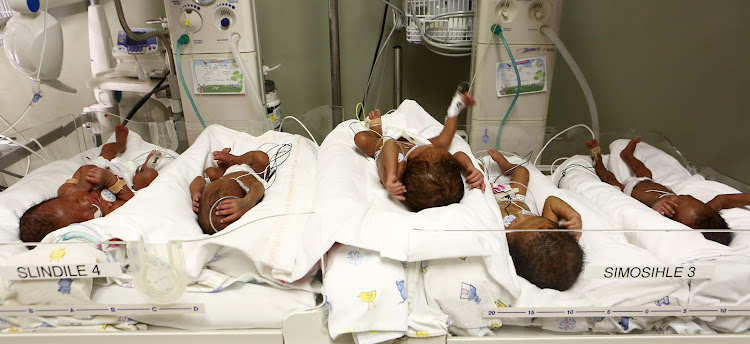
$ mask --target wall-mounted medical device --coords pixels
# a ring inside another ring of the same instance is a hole
[[[552,78],[557,50],[552,41],[540,31],[544,25],[557,32],[559,28],[562,0],[479,0],[474,22],[474,37],[471,75],[475,77],[472,93],[478,102],[469,110],[470,144],[475,151],[496,147],[496,139],[500,132],[500,149],[525,155],[532,151],[535,156],[543,144]],[[520,92],[510,113],[503,123],[503,118],[513,102],[518,84],[518,79],[509,54],[501,39],[492,29],[493,25],[498,25],[516,62],[521,83]]]
[[[145,76],[152,77],[161,78],[165,76],[167,72],[167,66],[165,56],[165,49],[161,42],[155,37],[150,37],[145,40],[138,40],[128,37],[124,31],[120,30],[118,33],[117,42],[113,49],[113,55],[117,62],[116,71],[123,76],[144,78]],[[143,29],[133,29],[134,33],[141,34],[155,31],[154,29],[147,28]]]
[[[214,123],[221,123],[228,127],[257,134],[270,130],[272,126],[266,115],[265,105],[263,99],[263,85],[262,70],[257,37],[257,24],[253,0],[164,0],[166,10],[170,35],[176,58],[179,46],[180,60],[178,67],[182,69],[182,99],[185,112],[188,137],[191,142],[203,129],[198,123],[197,111],[207,124]],[[192,104],[188,96],[188,92],[193,99]]]

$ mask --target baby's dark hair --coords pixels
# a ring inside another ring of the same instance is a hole
[[[206,185],[199,201],[198,222],[204,233],[210,235],[216,233],[211,224],[211,219],[216,230],[220,231],[229,225],[220,223],[221,216],[215,215],[215,207],[212,215],[211,208],[220,198],[228,196],[243,197],[243,191],[236,182],[230,179],[220,179]]]
[[[513,260],[517,274],[540,288],[549,288],[564,291],[570,288],[576,281],[582,269],[584,260],[584,252],[573,236],[564,232],[540,231],[530,231],[526,233],[514,233],[518,235],[527,235],[532,236],[523,245],[519,244],[509,245],[509,252]]]
[[[49,233],[62,227],[60,223],[60,219],[55,210],[45,206],[49,203],[48,202],[56,198],[46,200],[26,210],[20,219],[19,224],[19,237],[24,242],[39,242]]]
[[[464,194],[464,185],[458,163],[452,155],[442,155],[436,159],[431,159],[424,154],[408,160],[402,176],[402,181],[407,191],[404,195],[405,199],[404,204],[412,211],[419,211],[428,208],[448,205],[460,202]]]
[[[729,229],[728,225],[721,215],[713,209],[706,207],[706,210],[698,212],[690,226],[692,229]],[[729,246],[733,238],[733,233],[729,232],[715,231],[709,232],[702,232],[703,236],[707,239],[724,245]]]

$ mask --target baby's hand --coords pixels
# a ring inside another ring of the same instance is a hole
[[[85,180],[90,183],[97,186],[111,186],[117,180],[112,181],[113,177],[115,179],[117,178],[110,172],[98,167],[94,167],[89,169],[85,176]]]
[[[654,203],[652,207],[657,212],[662,215],[670,218],[674,216],[675,212],[676,212],[677,204],[667,198],[661,198]]]
[[[404,193],[407,191],[405,186],[401,182],[396,175],[390,175],[387,179],[385,187],[389,194],[393,196],[398,200],[403,201],[405,200]]]
[[[472,166],[469,170],[467,170],[468,174],[466,178],[467,182],[471,188],[477,188],[484,193],[485,189],[484,176],[481,171],[480,171]]]
[[[200,192],[196,192],[191,195],[193,211],[196,213],[198,212],[199,208],[199,202],[201,197],[201,193]]]
[[[571,216],[571,218],[566,220],[561,223],[561,225],[567,229],[582,229],[582,221],[580,215],[575,215],[577,216]]]
[[[216,211],[215,214],[221,216],[227,216],[220,220],[220,223],[231,223],[235,221],[241,217],[251,208],[245,199],[241,198],[232,198],[223,200],[215,207]]]

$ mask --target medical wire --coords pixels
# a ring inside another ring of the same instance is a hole
[[[3,136],[3,140],[4,139],[8,140],[20,147],[28,151],[37,156],[41,159],[46,163],[50,163],[51,162],[35,151],[26,146],[27,145],[22,144],[7,136]]]
[[[569,159],[569,157],[560,157],[553,161],[553,162],[550,166],[550,175],[554,174],[554,166],[558,161],[562,160]]]
[[[562,180],[567,174],[567,171],[572,168],[577,167],[581,167],[590,172],[596,175],[596,173],[593,166],[589,166],[578,164],[571,164],[567,166],[566,166],[561,173],[557,183],[557,187],[559,188]]]
[[[382,40],[386,22],[388,9],[388,0],[382,0],[387,3],[384,8],[382,20],[379,34],[375,52],[368,77],[368,81],[362,101],[364,105],[366,102],[366,97],[369,92],[369,82],[372,77],[377,61],[377,59],[381,45]]]
[[[592,134],[592,138],[596,138],[595,134],[594,133],[591,128],[590,128],[584,124],[577,124],[563,130],[549,139],[539,152],[539,153],[535,159],[533,165],[535,165],[536,166],[539,159],[542,155],[543,152],[546,148],[553,140],[569,130],[579,127],[583,127],[587,129]]]
[[[263,102],[262,96],[252,78],[252,74],[248,70],[240,53],[238,43],[239,45],[240,35],[236,32],[231,35],[230,43],[230,47],[236,63],[238,64],[243,75],[243,78],[247,80],[247,84],[249,84],[252,91],[256,96],[254,97],[250,96],[255,102],[258,107],[257,109],[258,113],[262,116],[266,114],[267,110],[265,105]]]
[[[315,138],[308,129],[300,120],[293,116],[285,116],[283,117],[279,127],[279,131],[281,131],[282,130],[284,121],[288,118],[290,118],[294,120],[300,124],[307,133],[312,141],[317,145],[319,146],[319,145]]]
[[[46,21],[48,13],[48,9],[49,1],[45,1],[45,7],[44,11],[45,13],[43,17],[43,25],[44,29],[43,34],[43,40],[42,47],[39,64],[37,72],[36,82],[41,83],[40,74],[41,76],[42,65],[46,48],[47,36],[47,30]],[[36,93],[39,90],[31,90]]]
[[[19,132],[15,127],[29,112],[29,111],[34,103],[33,99],[27,106],[20,116],[15,120],[12,124],[9,122],[4,118],[2,119],[7,123],[8,123],[9,127],[4,130],[0,133],[0,135],[4,135],[9,131],[14,129],[16,133],[20,133]]]
[[[52,161],[55,159],[52,159],[50,155],[49,155],[44,147],[36,138],[33,138],[29,141],[35,142],[40,148],[47,157],[50,160],[48,161]]]
[[[184,90],[201,124],[204,129],[207,127],[201,115],[196,106],[191,94],[192,93],[188,88],[185,82],[182,69],[181,60],[181,53],[180,55],[182,45],[188,44],[189,40],[187,35],[184,34],[178,39],[176,52],[177,68],[179,75],[180,80]]]
[[[402,26],[403,26],[403,19],[394,12],[393,19],[394,23],[392,28],[389,34],[382,45],[382,47],[377,53],[375,60],[375,66],[379,62],[383,52],[388,45],[396,30]],[[361,110],[362,112],[366,111],[364,104],[366,103],[366,99],[369,92],[370,85],[372,81],[372,75],[375,73],[371,73],[368,79],[364,95],[363,96],[364,101],[362,103],[363,105]],[[385,67],[383,65],[383,70]]]
[[[552,41],[568,64],[577,79],[586,99],[588,105],[591,118],[591,122],[595,139],[599,138],[600,133],[599,128],[598,112],[592,92],[581,70],[563,43],[551,28],[543,25],[540,31]]]
[[[154,88],[149,92],[138,100],[134,106],[131,109],[122,122],[123,125],[126,125],[140,108],[148,101],[152,95],[162,90],[168,89],[169,85],[161,86],[167,78],[166,76],[160,80]]]
[[[497,135],[496,140],[496,149],[500,149],[500,140],[503,129],[506,121],[510,113],[514,107],[517,100],[520,94],[521,90],[521,82],[520,75],[515,59],[503,34],[502,33],[502,28],[498,25],[493,25],[492,30],[493,34],[497,34],[501,39],[504,46],[511,60],[512,65],[514,69],[517,81],[517,85],[516,92],[510,105],[500,124]]]
[[[240,197],[232,196],[224,196],[215,201],[210,209],[209,214],[209,222],[212,229],[217,233],[219,232],[215,227],[212,220],[214,214],[214,210],[218,203],[226,199],[240,199]]]

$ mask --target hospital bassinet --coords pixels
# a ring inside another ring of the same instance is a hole
[[[149,281],[150,291],[145,292],[151,298],[145,298],[135,293],[125,294],[112,294],[98,302],[95,298],[91,304],[39,305],[34,302],[1,308],[0,311],[54,315],[69,315],[71,310],[85,314],[110,314],[113,307],[115,314],[134,315],[152,312],[154,308],[170,317],[169,312],[182,313],[185,321],[189,323],[190,311],[203,314],[210,314],[218,310],[241,317],[243,313],[237,313],[230,307],[217,307],[211,303],[211,297],[223,293],[201,294],[201,298],[175,304],[179,299],[171,300],[171,305],[162,304],[158,298],[169,299],[168,294],[176,294],[183,281],[179,271],[185,264],[184,257],[179,256],[187,242],[173,241],[159,246],[150,246],[144,243],[107,242],[99,245],[128,245],[123,251],[129,256],[131,264],[119,272]],[[329,337],[326,324],[329,305],[320,306],[293,311],[286,314],[281,328],[264,329],[180,330],[159,326],[149,326],[147,331],[89,332],[73,327],[61,332],[46,331],[44,327],[38,328],[36,332],[0,334],[3,343],[24,343],[42,340],[50,340],[81,343],[108,340],[118,342],[131,342],[135,340],[146,343],[168,341],[178,341],[190,343],[216,339],[228,342],[289,343],[352,343],[352,336],[343,335],[334,340]],[[748,341],[748,334],[695,335],[691,336],[657,334],[654,329],[640,333],[634,332],[617,336],[587,332],[570,333],[565,335],[535,327],[525,327],[535,321],[554,319],[553,323],[560,331],[567,327],[573,328],[583,322],[594,322],[600,317],[582,316],[582,305],[560,299],[555,304],[556,308],[548,308],[550,304],[528,304],[523,308],[504,307],[502,300],[491,299],[492,307],[483,307],[476,310],[489,317],[491,311],[525,312],[524,318],[514,318],[511,313],[497,321],[497,329],[491,329],[497,337],[442,336],[427,338],[404,338],[399,341],[422,343],[475,343],[549,341],[556,342],[571,341],[611,341],[648,342],[662,340],[701,343],[719,340],[739,343]],[[482,258],[462,256],[430,262],[429,257],[420,257],[420,252],[427,238],[477,243],[474,239],[503,234],[475,231],[468,235],[449,231],[431,232],[429,228],[418,228],[401,237],[410,267],[421,273],[435,269],[444,273],[442,283],[456,291],[455,300],[473,306],[480,304],[484,293],[482,287],[493,283],[491,276],[479,277],[479,282],[467,281],[458,264],[474,264]],[[79,125],[63,139],[65,148],[50,150],[50,146],[45,147],[54,159],[66,158],[93,146],[88,144],[87,133]],[[716,178],[741,190],[748,187],[711,170],[694,166],[669,145],[659,145],[662,149],[674,155],[692,171],[701,171],[709,178]],[[51,249],[50,258],[92,249],[90,243],[61,245],[55,244],[44,244]],[[25,274],[76,274],[93,272],[94,267],[89,264],[84,264],[83,270],[64,270],[60,271],[24,270]],[[236,305],[251,301],[259,295],[272,295],[270,291],[254,294],[249,290],[234,294],[236,298],[229,300]],[[662,303],[647,307],[644,303],[636,305],[640,312],[673,306],[674,298],[658,300]],[[596,299],[585,306],[604,312],[611,311],[626,312],[614,307],[599,309]],[[54,289],[75,289],[72,283],[53,284]],[[742,310],[731,306],[716,306],[717,311]],[[614,326],[623,326],[623,316],[618,316],[618,320],[609,322]],[[310,246],[319,248],[325,240],[307,242]],[[545,316],[544,312],[560,312],[559,317]],[[345,258],[346,265],[358,259],[354,254],[351,259]],[[260,218],[259,222],[272,221],[278,226],[277,220]],[[19,244],[1,246],[18,250]],[[15,167],[9,171],[21,171],[26,165]],[[680,319],[685,313],[678,313],[670,319]],[[32,161],[32,167],[42,166],[41,162]],[[95,290],[106,290],[95,284],[91,287]],[[584,142],[575,138],[569,139],[577,144]],[[45,124],[65,129],[65,125]],[[361,302],[368,302],[369,296],[365,295]],[[255,312],[265,312],[259,305]],[[631,326],[639,323],[635,316]],[[327,257],[321,257],[324,267]],[[290,214],[290,218],[302,214]],[[151,136],[141,133],[143,138]],[[566,154],[577,151],[566,150]],[[405,284],[415,281],[407,279]],[[390,282],[396,290],[397,284]],[[549,152],[555,152],[552,145]],[[64,145],[60,141],[54,145]],[[674,290],[679,292],[679,284]],[[536,319],[528,315],[537,315]],[[71,121],[62,120],[63,124]]]

